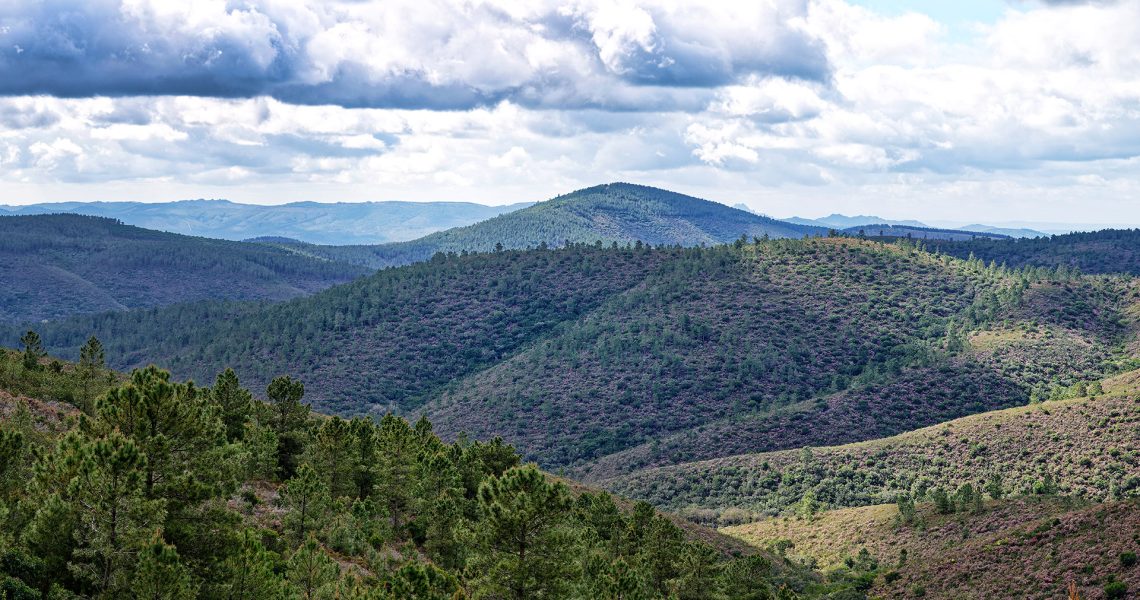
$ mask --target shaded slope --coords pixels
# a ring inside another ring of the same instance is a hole
[[[302,252],[313,253],[337,260],[378,267],[406,264],[427,259],[437,252],[489,252],[499,244],[506,249],[561,247],[567,242],[605,245],[641,242],[650,244],[692,246],[728,243],[742,237],[800,238],[806,235],[823,235],[827,229],[787,223],[698,198],[650,187],[624,183],[614,183],[580,190],[469,226],[442,231],[414,241],[376,246],[317,247],[306,245],[292,245]]]
[[[178,376],[205,382],[229,365],[254,389],[261,390],[274,376],[290,373],[306,383],[306,397],[322,410],[344,414],[380,413],[414,408],[450,381],[505,359],[522,347],[592,310],[605,299],[638,283],[647,272],[679,251],[646,251],[576,248],[568,250],[496,253],[446,258],[385,271],[307,298],[270,306],[210,304],[186,305],[138,313],[97,315],[38,326],[49,348],[65,356],[76,356],[80,345],[92,332],[104,342],[110,364],[124,369],[154,362],[166,365]]]
[[[981,299],[1000,304],[999,294],[1013,302],[1014,282],[997,271],[968,269],[964,264],[893,245],[836,238],[690,250],[650,275],[644,284],[611,301],[564,333],[460,383],[425,411],[443,432],[466,430],[477,436],[501,435],[546,465],[575,465],[719,420],[787,407],[808,399],[847,388],[851,382],[880,368],[898,369],[916,360],[941,361],[930,344],[939,345],[951,319],[977,319],[992,308]],[[978,404],[980,410],[1024,401],[1024,394],[995,383],[994,405]],[[824,402],[802,414],[808,422],[828,405]],[[922,424],[922,420],[894,425],[896,432]],[[733,449],[722,442],[705,449],[716,452]],[[822,440],[833,433],[827,427],[816,433]]]
[[[64,317],[72,314],[162,305],[205,299],[280,300],[307,294],[356,278],[368,272],[360,267],[305,257],[267,246],[176,235],[123,225],[111,219],[73,215],[46,215],[22,217],[0,217],[0,280],[5,281],[0,293],[0,321],[19,322]]]

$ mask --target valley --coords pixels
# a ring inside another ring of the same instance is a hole
[[[1133,572],[1114,566],[1114,557],[1134,550],[1140,421],[1140,293],[1127,248],[1140,247],[1140,235],[1112,231],[1028,240],[985,239],[933,240],[904,235],[784,229],[756,215],[652,188],[615,184],[583,190],[482,223],[413,241],[387,266],[389,246],[318,246],[277,239],[227,242],[152,232],[97,218],[72,216],[15,217],[25,233],[6,242],[28,262],[124,285],[134,299],[101,313],[67,298],[99,297],[86,288],[20,271],[56,302],[34,304],[56,319],[4,327],[4,344],[26,352],[7,352],[0,374],[5,427],[18,427],[37,449],[11,477],[26,477],[33,461],[71,430],[98,444],[110,430],[75,424],[80,413],[106,420],[114,389],[166,389],[157,380],[204,382],[174,388],[223,420],[233,448],[214,440],[211,452],[247,452],[252,460],[214,491],[245,526],[287,536],[292,486],[325,486],[331,502],[309,558],[329,555],[366,580],[379,574],[374,552],[423,553],[442,579],[426,594],[495,585],[458,569],[490,560],[449,550],[461,539],[488,535],[479,506],[483,485],[516,485],[549,498],[577,542],[564,552],[608,552],[606,562],[574,567],[575,593],[585,594],[596,577],[624,581],[652,596],[703,582],[728,599],[739,584],[790,597],[953,597],[968,589],[1045,598],[1076,583],[1085,598],[1138,585]],[[457,468],[458,519],[442,531],[439,479],[378,489],[379,497],[349,481]],[[657,559],[617,539],[652,521],[677,552]],[[214,268],[227,270],[230,295],[171,283],[174,277],[209,282]],[[362,541],[337,528],[382,514],[392,521]],[[375,454],[340,465],[331,448],[366,454],[379,437],[402,463]],[[311,277],[285,297],[274,297],[268,278]],[[467,452],[490,452],[480,477],[464,470]],[[26,354],[28,328],[47,352],[79,364]],[[1119,518],[1126,528],[1094,541],[1095,524]],[[20,518],[37,518],[13,487],[7,492]],[[371,517],[344,508],[366,501],[389,507]],[[687,570],[694,560],[708,565],[707,580]],[[106,366],[90,367],[94,338]],[[303,465],[323,474],[301,484]],[[242,411],[226,426],[235,397]],[[141,291],[169,288],[184,298]]]

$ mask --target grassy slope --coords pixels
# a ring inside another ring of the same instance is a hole
[[[700,507],[714,509],[733,507],[756,511],[785,512],[811,490],[822,503],[835,507],[868,505],[892,500],[901,491],[909,491],[918,479],[953,490],[963,483],[980,484],[998,473],[1007,491],[1028,491],[1048,473],[1056,480],[1059,492],[1100,500],[1113,496],[1140,494],[1140,456],[1137,451],[1140,428],[1140,404],[1135,397],[1140,374],[1133,372],[1108,381],[1109,396],[1054,401],[974,415],[888,438],[845,445],[812,449],[809,460],[798,450],[744,455],[646,470],[600,482],[603,486],[623,495],[643,499],[665,508]]]
[[[898,579],[889,583],[880,575],[872,592],[883,598],[913,598],[916,587],[925,589],[926,598],[1065,598],[1068,582],[1074,582],[1085,600],[1103,598],[1103,586],[1110,576],[1126,583],[1132,592],[1140,590],[1140,567],[1123,568],[1119,560],[1120,553],[1140,551],[1137,526],[1140,522],[1140,500],[1095,504],[1063,497],[1021,497],[987,502],[981,514],[938,515],[927,505],[918,507],[922,526],[898,525],[896,505],[879,505],[830,511],[811,519],[775,518],[721,530],[748,542],[764,547],[778,540],[789,540],[795,545],[788,554],[815,558],[824,569],[836,566],[865,547],[881,564],[883,572],[897,571]],[[900,566],[899,555],[904,549],[908,558]]]
[[[499,243],[506,249],[538,248],[541,244],[560,248],[565,242],[593,244],[599,241],[607,246],[615,242],[622,245],[639,241],[655,245],[712,245],[730,242],[745,234],[750,237],[796,238],[827,233],[824,228],[796,225],[764,217],[713,202],[655,188],[622,183],[614,183],[580,190],[472,225],[438,232],[413,241],[375,246],[347,246],[327,247],[292,244],[284,245],[299,252],[321,255],[337,260],[376,267],[395,266],[428,259],[437,252],[489,252]]]
[[[360,267],[299,256],[283,250],[262,245],[183,236],[122,225],[110,219],[72,215],[0,217],[0,280],[6,282],[0,296],[0,322],[27,322],[92,312],[164,305],[204,299],[279,300],[307,294],[356,278],[368,272]]]

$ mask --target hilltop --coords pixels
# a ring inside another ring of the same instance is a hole
[[[237,241],[257,237],[286,237],[313,244],[378,244],[411,240],[445,229],[468,225],[531,205],[527,203],[493,206],[462,202],[342,202],[338,203],[296,202],[278,205],[253,205],[220,200],[199,200],[168,202],[69,202],[0,207],[0,215],[24,215],[68,213],[113,218],[126,224],[159,231]]]
[[[282,300],[307,294],[355,279],[369,271],[361,267],[301,255],[268,246],[169,234],[126,225],[109,218],[62,214],[0,217],[0,279],[5,282],[0,294],[0,322],[17,323],[64,317],[76,314],[166,305],[208,299],[233,300]]]
[[[489,252],[498,247],[505,249],[552,248],[572,244],[628,245],[640,242],[657,246],[693,246],[723,244],[742,238],[797,238],[827,234],[824,228],[791,224],[714,202],[656,188],[625,183],[613,183],[579,190],[468,226],[441,231],[413,241],[375,246],[348,246],[328,247],[288,244],[283,246],[341,261],[377,267],[396,266],[428,259],[438,252]]]

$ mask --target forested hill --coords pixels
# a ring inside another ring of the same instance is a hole
[[[895,237],[919,240],[931,240],[964,241],[979,239],[1009,239],[1010,236],[995,232],[967,231],[959,229],[944,229],[918,226],[883,224],[866,224],[849,227],[842,230],[845,234],[872,237]]]
[[[661,189],[625,183],[613,183],[580,190],[469,226],[441,231],[413,241],[375,246],[316,246],[304,244],[282,244],[287,248],[336,260],[375,267],[402,265],[428,259],[437,252],[488,252],[500,245],[504,250],[563,246],[566,242],[605,245],[642,242],[654,245],[696,246],[729,243],[741,237],[799,238],[827,234],[825,228],[787,223],[705,200]]]
[[[113,219],[66,214],[0,217],[0,315],[0,322],[16,323],[63,317],[69,315],[163,305],[207,299],[280,300],[308,294],[368,273],[364,268],[305,256],[264,245],[207,239],[160,232],[124,225]]]
[[[258,390],[282,372],[300,376],[318,408],[341,414],[426,413],[446,435],[502,436],[545,465],[575,467],[579,475],[601,478],[629,469],[747,452],[849,442],[890,435],[976,412],[1017,405],[1115,369],[1118,348],[1133,338],[1129,315],[1136,294],[1127,280],[1070,276],[1050,270],[1015,271],[928,253],[905,241],[893,243],[847,238],[816,238],[805,240],[761,240],[707,248],[574,246],[570,248],[446,256],[377,274],[315,295],[272,306],[201,304],[77,318],[37,326],[51,350],[72,358],[91,333],[101,338],[115,367],[168,364],[177,375],[203,381],[229,365]],[[20,331],[9,331],[2,342],[15,346]]]
[[[1140,228],[1076,233],[1028,239],[994,240],[976,240],[968,242],[931,244],[930,249],[963,258],[973,255],[987,262],[991,261],[1013,267],[1030,265],[1043,267],[1073,269],[1086,273],[1124,273],[1140,275]]]

